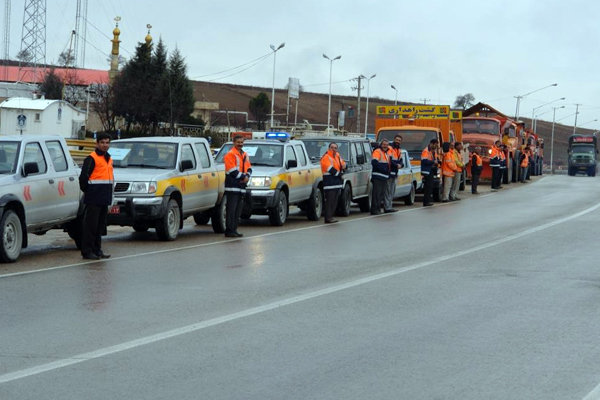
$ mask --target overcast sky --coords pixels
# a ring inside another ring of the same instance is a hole
[[[180,0],[158,1],[122,0],[91,0],[89,4],[85,68],[107,69],[115,15],[121,17],[121,54],[131,58],[137,43],[147,34],[146,24],[152,24],[151,33],[156,42],[161,36],[170,51],[177,46],[186,59],[190,79],[271,87],[273,76],[273,60],[269,46],[285,42],[285,47],[277,52],[275,87],[284,88],[290,76],[298,78],[306,91],[328,93],[330,62],[322,57],[323,52],[332,58],[341,55],[341,59],[333,63],[333,94],[356,95],[351,77],[376,74],[370,84],[370,95],[393,100],[396,94],[391,85],[398,89],[398,99],[404,101],[452,104],[458,94],[472,93],[478,101],[486,102],[510,115],[515,115],[516,97],[554,83],[559,85],[526,96],[521,102],[520,115],[530,117],[533,108],[562,97],[567,100],[537,109],[541,119],[552,120],[552,106],[565,104],[566,108],[557,110],[556,119],[569,124],[574,123],[575,103],[581,103],[577,126],[600,129],[600,109],[599,71],[600,3],[592,0],[550,1],[515,0],[497,1],[354,1],[350,0],[206,1]],[[49,0],[47,4],[47,62],[57,61],[59,53],[68,48],[70,33],[75,24],[75,0]],[[20,47],[24,1],[12,0],[11,35],[11,58],[15,56]],[[362,93],[366,96],[366,81]]]

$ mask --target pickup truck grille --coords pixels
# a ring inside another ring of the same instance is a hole
[[[129,187],[129,183],[117,182],[115,185],[114,191],[115,193],[120,192],[124,192],[128,191]]]

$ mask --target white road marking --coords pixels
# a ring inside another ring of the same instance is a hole
[[[0,375],[0,384],[21,379],[117,353],[133,349],[167,339],[198,331],[203,329],[239,319],[244,318],[276,309],[359,286],[407,272],[419,269],[496,246],[555,226],[574,219],[594,211],[600,207],[600,202],[596,205],[571,215],[526,230],[522,232],[484,243],[469,249],[458,251],[452,254],[436,257],[436,258],[386,272],[377,274],[327,288],[292,297],[219,317],[129,341],[116,345],[102,348],[89,352],[76,355],[71,357]],[[600,388],[598,387],[584,400],[598,399],[590,396],[595,396],[600,392]]]

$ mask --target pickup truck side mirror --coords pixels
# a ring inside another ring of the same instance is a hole
[[[357,156],[357,164],[364,164],[365,162],[365,158],[364,154],[360,154],[358,155]]]
[[[26,162],[24,165],[22,175],[25,177],[29,176],[28,175],[40,173],[39,172],[38,164],[35,162]]]
[[[296,168],[297,166],[297,160],[288,160],[287,163],[286,167],[287,169]]]
[[[191,160],[187,159],[185,160],[183,160],[180,165],[180,171],[183,172],[194,168],[193,163]]]

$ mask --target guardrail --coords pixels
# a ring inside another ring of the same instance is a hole
[[[69,148],[69,151],[72,157],[78,164],[82,164],[84,159],[96,148],[96,141],[92,139],[66,139],[67,144]]]

